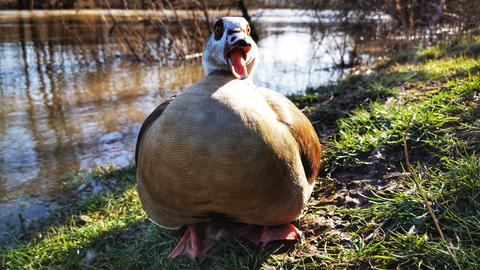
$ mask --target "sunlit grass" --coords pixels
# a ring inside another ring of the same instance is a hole
[[[448,154],[458,143],[455,124],[469,112],[467,101],[473,99],[480,88],[480,76],[470,77],[464,82],[451,81],[445,89],[430,96],[426,99],[416,102],[401,99],[392,99],[388,103],[372,102],[368,109],[358,109],[353,111],[350,117],[339,120],[338,124],[339,130],[333,141],[331,158],[333,163],[343,166],[353,166],[365,164],[365,154],[371,154],[374,150],[382,152],[402,149],[404,133],[408,131],[409,145],[414,148],[426,148],[439,154]]]
[[[423,48],[415,48],[409,49],[395,53],[391,57],[377,63],[376,68],[380,70],[390,66],[393,64],[418,63],[434,59],[450,58],[462,56],[472,58],[474,59],[480,57],[480,36],[476,35],[471,36],[467,36],[459,38],[449,42],[440,43],[431,47]]]
[[[352,217],[351,229],[355,231],[356,238],[346,246],[340,246],[338,252],[351,255],[343,259],[353,264],[356,259],[365,262],[377,261],[375,264],[386,266],[401,265],[415,268],[421,264],[427,267],[437,268],[448,264],[453,269],[452,259],[446,251],[438,236],[421,198],[414,188],[409,178],[399,182],[400,188],[393,190],[384,189],[374,193],[369,198],[370,206],[361,210],[357,209],[337,209],[344,214]],[[443,170],[437,169],[417,167],[414,172],[421,180],[422,187],[427,191],[427,196],[434,208],[443,230],[456,254],[463,253],[459,260],[466,268],[474,269],[475,265],[470,263],[478,259],[479,243],[480,209],[478,203],[478,189],[480,181],[478,176],[472,175],[473,171],[480,172],[480,165],[478,157],[474,155],[459,154],[455,159],[447,159]],[[380,222],[384,223],[373,230],[363,231],[371,225]],[[458,177],[470,180],[466,185],[458,182]],[[378,255],[389,255],[383,258],[383,262],[377,262]],[[461,210],[459,207],[463,199],[467,200]]]
[[[445,58],[433,60],[429,60],[424,63],[415,65],[411,64],[397,65],[392,67],[392,71],[407,72],[411,72],[422,73],[426,74],[422,77],[430,82],[435,80],[451,78],[457,74],[463,76],[465,73],[478,71],[480,67],[480,59],[466,58],[468,57],[461,57],[449,58]]]

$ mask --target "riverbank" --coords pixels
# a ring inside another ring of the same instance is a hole
[[[240,239],[232,239],[217,246],[196,266],[183,257],[170,261],[165,258],[179,239],[179,233],[160,229],[148,221],[140,205],[135,188],[135,171],[133,166],[121,169],[100,168],[70,178],[65,183],[67,189],[79,190],[79,196],[45,220],[26,229],[24,237],[13,247],[1,247],[1,269],[35,268],[192,269],[252,269],[297,268],[301,269],[374,268],[455,268],[457,263],[463,269],[474,269],[480,262],[480,179],[479,175],[480,167],[480,38],[476,37],[421,50],[413,50],[400,54],[380,64],[370,74],[353,76],[338,83],[309,91],[304,95],[289,96],[311,119],[323,143],[325,152],[323,169],[306,214],[296,225],[304,232],[304,239],[288,251],[253,247]],[[92,194],[88,193],[88,186],[101,186],[100,192]]]
[[[87,20],[103,20],[114,17],[116,22],[140,21],[155,18],[172,19],[188,19],[204,17],[204,12],[197,10],[172,10],[166,9],[154,10],[126,9],[63,9],[59,10],[0,10],[0,22],[15,22],[21,19],[34,21],[37,20],[53,19],[72,20],[78,19]],[[208,10],[208,14],[213,18],[227,14],[231,16],[241,16],[241,11],[234,9],[229,10]]]

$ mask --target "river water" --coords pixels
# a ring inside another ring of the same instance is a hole
[[[12,231],[18,232],[20,212],[24,219],[30,222],[45,215],[57,206],[56,199],[63,188],[62,179],[73,172],[97,165],[108,165],[127,166],[132,160],[137,133],[146,116],[167,97],[179,93],[204,75],[198,58],[180,63],[141,63],[121,56],[109,58],[102,54],[102,48],[116,42],[108,39],[108,28],[101,24],[95,25],[96,31],[91,31],[92,26],[78,21],[60,22],[53,19],[37,20],[5,21],[0,18],[0,111],[0,222],[0,239],[8,237]],[[257,85],[268,87],[284,94],[301,93],[309,87],[317,87],[337,80],[349,71],[335,66],[343,52],[353,49],[351,34],[340,27],[333,26],[319,41],[319,24],[329,23],[329,12],[323,13],[320,17],[304,11],[292,10],[262,10],[256,12],[256,24],[261,38],[258,43],[260,50],[260,61],[254,79]],[[378,55],[373,50],[357,51],[357,55],[364,63],[374,61]],[[82,43],[76,42],[78,37],[70,35],[69,29],[73,27],[81,34]],[[92,48],[96,55],[91,58]]]

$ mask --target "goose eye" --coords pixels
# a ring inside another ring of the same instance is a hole
[[[224,31],[223,22],[223,20],[221,19],[215,23],[214,28],[214,36],[215,40],[219,40],[222,36]]]
[[[251,29],[249,25],[247,25],[246,30],[246,34],[249,35],[250,35],[251,31]]]
[[[222,33],[221,29],[219,28],[221,27],[215,27],[215,36],[217,36],[217,37],[221,35]]]

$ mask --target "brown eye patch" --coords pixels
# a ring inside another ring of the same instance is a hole
[[[224,30],[223,20],[221,19],[217,21],[214,26],[214,36],[215,40],[220,40],[222,38]]]

